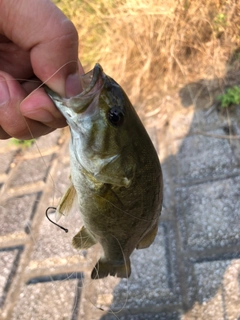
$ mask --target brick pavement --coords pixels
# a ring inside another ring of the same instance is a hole
[[[69,228],[69,233],[65,233],[45,219],[46,208],[57,203],[68,184],[69,167],[68,146],[69,137],[60,130],[38,140],[37,144],[21,153],[17,147],[9,146],[7,141],[0,141],[0,213],[1,217],[0,238],[0,319],[17,319],[26,320],[61,319],[108,320],[115,319],[130,320],[153,319],[172,320],[179,319],[240,320],[240,140],[229,140],[227,130],[229,122],[215,110],[206,117],[206,111],[201,109],[185,108],[179,106],[165,123],[162,114],[146,117],[145,122],[148,131],[158,151],[162,164],[165,184],[164,197],[164,207],[156,240],[150,248],[133,252],[132,258],[132,274],[129,280],[110,277],[95,281],[90,281],[90,271],[101,253],[99,247],[95,246],[86,252],[79,253],[71,247],[71,238],[80,227],[79,215],[74,212],[59,221],[63,226]],[[237,114],[233,114],[231,122],[233,132],[238,135],[240,131]],[[166,109],[172,102],[169,98],[166,102]]]

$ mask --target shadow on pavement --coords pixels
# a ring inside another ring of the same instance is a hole
[[[189,109],[189,113],[173,114],[165,137],[168,147],[168,155],[162,163],[165,184],[164,197],[164,208],[160,221],[158,234],[154,243],[150,248],[134,252],[131,259],[132,263],[132,274],[129,281],[121,280],[115,288],[109,312],[101,318],[102,320],[119,319],[139,320],[156,319],[172,320],[177,319],[240,319],[240,173],[240,140],[228,135],[240,136],[240,112],[237,107],[225,113],[219,111],[215,97],[223,91],[226,84],[231,85],[240,83],[239,71],[227,74],[224,79],[202,80],[187,85],[180,90],[179,94],[182,106]],[[164,137],[158,135],[158,140]],[[116,312],[123,307],[122,312]],[[155,142],[157,137],[152,137]]]

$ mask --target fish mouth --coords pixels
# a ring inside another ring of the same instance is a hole
[[[102,74],[103,72],[103,70],[100,64],[96,63],[93,69],[85,74],[80,76],[80,79],[82,87],[84,91],[80,94],[90,92],[94,87],[97,81]]]
[[[80,80],[83,90],[81,93],[73,97],[64,99],[64,105],[69,108],[73,110],[76,114],[82,113],[86,110],[98,92],[100,91],[104,84],[105,75],[102,68],[100,64],[97,63],[92,70],[85,74],[80,76]]]
[[[83,91],[79,94],[75,96],[68,98],[63,98],[53,91],[47,87],[45,87],[45,90],[50,98],[51,98],[55,105],[67,120],[69,120],[76,117],[74,116],[85,112],[91,104],[95,97],[100,93],[105,81],[106,75],[104,74],[103,69],[100,64],[96,63],[93,69],[85,74],[80,76],[80,80],[82,87]]]

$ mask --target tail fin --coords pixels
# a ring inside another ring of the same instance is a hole
[[[92,271],[91,276],[92,279],[98,279],[103,278],[109,276],[107,275],[116,276],[122,278],[127,278],[130,276],[131,272],[131,268],[130,259],[128,259],[121,264],[115,264],[110,261],[105,260],[104,258],[100,258],[100,259],[97,263]]]

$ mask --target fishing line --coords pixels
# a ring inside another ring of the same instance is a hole
[[[40,84],[42,85],[40,85],[24,98],[23,101],[30,96],[36,91],[44,85],[53,77],[63,68],[67,65],[71,63],[78,63],[78,61],[74,60],[70,60],[72,61],[67,62],[56,70],[56,71],[43,82]],[[31,132],[30,133],[31,135]]]

